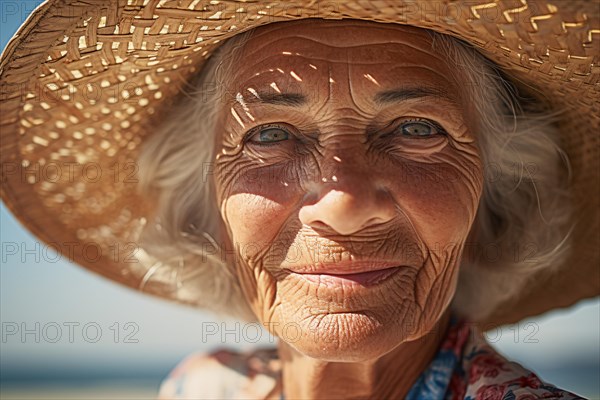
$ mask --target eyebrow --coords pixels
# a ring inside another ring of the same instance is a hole
[[[374,98],[375,103],[382,105],[416,99],[430,97],[435,97],[444,99],[452,103],[456,103],[456,100],[450,97],[445,91],[436,88],[421,87],[417,88],[395,89],[377,93]],[[244,102],[248,104],[254,104],[258,103],[263,104],[280,105],[292,107],[299,107],[307,104],[308,100],[305,95],[298,93],[276,93],[269,91],[267,92],[255,92],[256,95],[245,98]]]
[[[456,103],[456,100],[451,97],[444,91],[437,88],[421,87],[416,88],[405,88],[379,92],[375,95],[374,100],[377,104],[381,105],[428,97],[432,97],[441,98],[452,103]]]
[[[308,101],[306,96],[302,94],[298,93],[285,93],[263,92],[256,92],[255,96],[248,97],[244,99],[244,103],[250,104],[259,103],[264,104],[281,105],[293,107],[298,107],[306,104]]]

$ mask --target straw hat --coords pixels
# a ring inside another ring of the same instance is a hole
[[[412,25],[456,36],[476,46],[517,82],[543,92],[553,109],[564,110],[560,123],[562,145],[571,159],[574,218],[573,249],[566,263],[557,267],[552,275],[542,272],[520,297],[494,311],[486,323],[512,322],[553,308],[568,306],[580,299],[600,294],[599,174],[600,68],[600,4],[596,1],[496,0],[442,1],[360,0],[332,1],[297,0],[293,1],[117,0],[49,0],[34,11],[5,49],[0,64],[1,91],[0,114],[3,200],[27,229],[80,265],[113,280],[150,293],[190,304],[197,304],[202,294],[185,285],[186,274],[174,268],[159,267],[135,243],[153,208],[149,200],[136,195],[136,156],[141,143],[188,79],[197,73],[219,43],[235,34],[271,22],[314,17],[332,19],[350,18]]]

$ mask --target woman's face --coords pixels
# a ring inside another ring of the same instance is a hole
[[[225,101],[220,103],[215,172],[216,195],[230,244],[234,246],[237,272],[247,298],[257,316],[269,330],[304,354],[325,360],[363,360],[383,355],[404,341],[415,340],[432,329],[453,296],[462,249],[476,212],[482,188],[482,169],[469,112],[472,107],[462,90],[466,82],[456,82],[448,61],[431,49],[431,39],[426,31],[401,26],[353,21],[303,21],[259,27],[241,50],[240,57],[224,80]]]

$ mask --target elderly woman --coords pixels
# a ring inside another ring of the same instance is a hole
[[[74,24],[84,33],[76,44],[70,36],[43,55],[62,61],[44,64],[36,76],[45,84],[56,75],[77,79],[72,58],[76,48],[87,78],[104,65],[120,65],[113,82],[105,72],[97,82],[107,89],[123,84],[114,96],[103,93],[86,108],[80,99],[90,88],[79,88],[56,102],[73,100],[74,107],[33,104],[25,94],[19,102],[20,116],[10,123],[32,137],[30,147],[21,146],[21,169],[41,160],[34,144],[44,143],[39,126],[53,127],[48,135],[68,132],[77,140],[97,134],[100,148],[125,162],[137,157],[135,186],[143,200],[135,210],[131,185],[117,179],[90,203],[82,195],[91,191],[89,179],[51,189],[37,181],[16,183],[11,169],[2,185],[8,203],[25,220],[35,214],[19,210],[17,189],[34,191],[49,209],[61,207],[61,220],[82,242],[97,243],[100,251],[130,239],[136,243],[135,260],[126,268],[118,250],[105,275],[148,291],[258,322],[280,339],[277,351],[238,354],[225,351],[188,358],[162,384],[162,398],[392,398],[427,399],[578,398],[549,384],[517,364],[506,361],[488,345],[473,322],[496,324],[518,319],[598,293],[597,285],[579,284],[579,295],[534,291],[549,276],[564,277],[576,246],[572,238],[598,228],[593,222],[576,227],[573,188],[569,182],[570,164],[562,144],[565,120],[547,112],[535,94],[512,82],[500,68],[462,40],[419,27],[373,22],[346,4],[348,20],[302,19],[251,27],[221,44],[216,33],[225,27],[211,25],[213,38],[198,35],[210,25],[191,26],[188,13],[176,27],[177,6],[152,2],[104,14],[86,10]],[[159,75],[167,69],[185,68],[191,78],[176,102],[162,101],[176,75]],[[178,62],[160,64],[166,47],[156,45],[161,34],[190,47]],[[96,46],[112,25],[132,34],[128,46]],[[207,62],[194,63],[193,55],[210,39]],[[94,270],[103,268],[78,250],[73,258]],[[146,88],[126,87],[127,78],[142,73]],[[100,151],[84,152],[81,163],[101,160]],[[227,2],[224,9],[202,20],[219,19],[237,2]],[[59,2],[51,2],[43,12],[61,16]],[[84,55],[91,44],[104,50],[87,60]],[[92,222],[76,221],[85,203]],[[393,23],[394,7],[376,11]],[[40,110],[54,107],[67,114],[51,117]],[[144,124],[140,116],[160,115],[154,125]],[[149,23],[136,25],[135,20],[161,21],[164,31]],[[2,63],[14,67],[19,59],[10,53]],[[109,223],[102,210],[120,214]],[[115,148],[122,137],[127,153]],[[119,99],[140,98],[117,107]],[[133,152],[147,135],[138,155]],[[136,58],[127,65],[124,57]]]
[[[536,181],[539,195],[549,202],[546,217],[557,227],[548,233],[534,209],[538,205],[520,197],[504,195],[502,199],[527,212],[505,229],[533,237],[555,261],[562,256],[567,212],[559,163],[560,153],[547,120],[527,116],[515,123],[506,113],[519,106],[493,67],[482,56],[458,41],[422,29],[360,21],[303,20],[269,25],[236,37],[220,47],[195,84],[142,151],[140,169],[144,185],[159,192],[161,229],[173,227],[174,238],[190,223],[204,227],[208,205],[199,199],[214,200],[222,218],[214,233],[233,257],[222,262],[233,267],[244,297],[235,302],[247,303],[258,320],[281,340],[277,355],[282,366],[281,378],[286,398],[406,398],[423,398],[428,392],[444,397],[438,382],[414,386],[431,373],[433,381],[455,379],[448,393],[465,395],[457,370],[448,375],[428,367],[440,347],[450,323],[450,303],[455,294],[461,264],[472,262],[464,251],[471,230],[475,240],[495,235],[499,227],[490,223],[506,182],[484,182],[485,163],[505,167],[519,158],[529,163],[542,158],[548,178]],[[200,395],[238,396],[231,381],[203,380],[205,358],[188,361],[162,389],[167,399],[194,381],[202,382]],[[479,342],[473,346],[486,355],[469,364],[470,371],[495,365],[486,372],[503,373],[484,383],[506,384],[528,375],[519,366],[506,364],[488,347]],[[474,396],[483,383],[469,381],[468,395]],[[562,392],[546,388],[540,392],[569,397]],[[213,385],[227,387],[227,392],[213,392]],[[203,166],[212,162],[205,176],[200,175]],[[169,255],[169,249],[159,249],[155,254]],[[510,155],[503,154],[506,145],[512,146]],[[162,244],[156,238],[146,246]],[[526,130],[537,139],[524,138]],[[472,348],[458,340],[464,351]],[[205,88],[217,88],[207,96]]]

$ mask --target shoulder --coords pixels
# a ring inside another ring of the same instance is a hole
[[[578,395],[558,388],[541,380],[536,374],[517,363],[509,361],[495,350],[483,337],[479,332],[474,332],[464,349],[462,368],[466,385],[464,398],[468,400],[491,399],[512,399],[517,400],[524,399],[583,399]]]
[[[229,399],[242,398],[270,398],[278,390],[279,376],[279,366],[276,350],[270,349],[264,349],[245,353],[241,353],[228,350],[220,350],[207,354],[193,354],[182,361],[161,384],[159,399],[208,398],[225,398]]]

